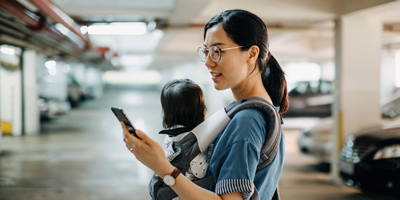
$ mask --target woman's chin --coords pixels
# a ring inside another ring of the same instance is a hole
[[[214,83],[214,87],[215,89],[221,91],[219,90],[224,90],[229,88],[223,86],[220,84]]]

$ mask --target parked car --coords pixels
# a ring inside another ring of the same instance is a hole
[[[383,118],[391,119],[400,116],[400,91],[399,91],[395,94],[388,100],[382,104],[382,110],[381,108]]]
[[[289,93],[289,110],[285,113],[285,117],[327,117],[331,116],[331,108],[334,98],[332,93],[333,89],[333,85],[331,81],[321,80],[317,81],[305,81],[297,82],[294,87]]]
[[[39,96],[38,105],[40,113],[40,117],[42,121],[43,120],[53,119],[68,113],[70,109],[70,104],[66,101],[64,101],[52,98],[48,98],[43,96]]]
[[[330,163],[331,158],[332,142],[332,133],[331,135],[332,123],[333,123],[332,118],[326,118],[321,120],[318,124],[311,128],[307,130],[303,130],[301,135],[297,140],[298,146],[300,150],[303,154],[309,155],[315,157],[319,160],[324,163]]]
[[[352,186],[371,189],[388,189],[394,191],[399,191],[400,187],[400,128],[393,128],[385,129],[381,127],[377,127],[360,132],[354,135],[349,136],[344,144],[341,152],[339,165],[341,178],[344,180],[347,185]]]
[[[332,149],[332,134],[333,118],[324,118],[320,123],[313,127],[309,129],[303,130],[297,141],[300,151],[305,154],[313,156],[317,158],[322,162],[326,162],[329,163]],[[400,95],[394,95],[391,99],[382,105],[382,116],[386,116],[384,123],[386,127],[394,127],[400,124]]]
[[[68,101],[70,102],[71,106],[72,107],[76,107],[79,105],[80,101],[84,99],[85,98],[85,94],[83,89],[81,85],[71,76],[68,76]]]

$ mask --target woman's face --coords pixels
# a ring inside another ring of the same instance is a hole
[[[225,51],[221,51],[221,58],[218,62],[214,62],[209,56],[206,59],[205,64],[209,71],[214,82],[214,87],[218,90],[222,90],[230,88],[233,89],[238,88],[244,84],[250,72],[250,68],[247,63],[248,57],[247,51],[241,51],[240,48]],[[212,46],[217,46],[221,49],[235,47],[240,46],[229,38],[222,25],[220,24],[215,26],[208,29],[206,35],[205,39],[204,44],[206,48],[210,48]]]

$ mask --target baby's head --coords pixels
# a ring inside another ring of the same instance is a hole
[[[199,124],[204,121],[206,108],[204,100],[204,95],[202,89],[195,83],[189,79],[177,79],[169,82],[163,87],[161,95],[161,101],[163,112],[163,124],[164,128],[170,128],[176,125],[182,125],[188,127],[193,127]]]

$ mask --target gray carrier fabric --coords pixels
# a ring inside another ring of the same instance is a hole
[[[176,166],[184,175],[190,166],[190,161],[194,159],[198,154],[204,151],[204,147],[209,146],[223,130],[236,113],[244,109],[253,108],[257,109],[263,112],[267,118],[267,125],[266,137],[260,155],[260,161],[257,167],[257,170],[263,169],[272,162],[279,148],[281,137],[281,123],[283,123],[278,112],[272,104],[262,98],[256,97],[251,97],[239,101],[230,103],[225,109],[218,112],[199,125],[181,140],[173,143],[173,148],[181,152],[176,158],[171,161],[171,164]],[[178,197],[174,191],[170,187],[163,183],[163,180],[154,173],[149,185],[149,191],[153,200],[170,200]],[[215,183],[213,175],[193,182],[202,187],[204,187]],[[256,187],[251,200],[260,200],[260,198]],[[277,187],[273,196],[272,200],[280,200]]]
[[[260,155],[260,160],[256,170],[259,170],[264,168],[271,163],[277,153],[281,138],[281,125],[282,121],[278,112],[273,105],[269,102],[262,98],[256,97],[251,97],[239,101],[230,103],[225,109],[228,116],[232,119],[235,114],[243,109],[254,108],[264,112],[264,113],[267,118],[267,128],[265,140]]]
[[[190,133],[178,142],[173,142],[173,148],[180,149],[180,154],[171,161],[171,164],[176,167],[180,170],[182,174],[186,173],[190,166],[190,161],[194,159],[200,152],[196,136],[192,133]],[[160,177],[156,174],[154,174],[150,182],[149,187],[150,196],[154,199],[159,200],[170,200],[176,197],[178,197],[174,191],[170,187],[166,185]]]

